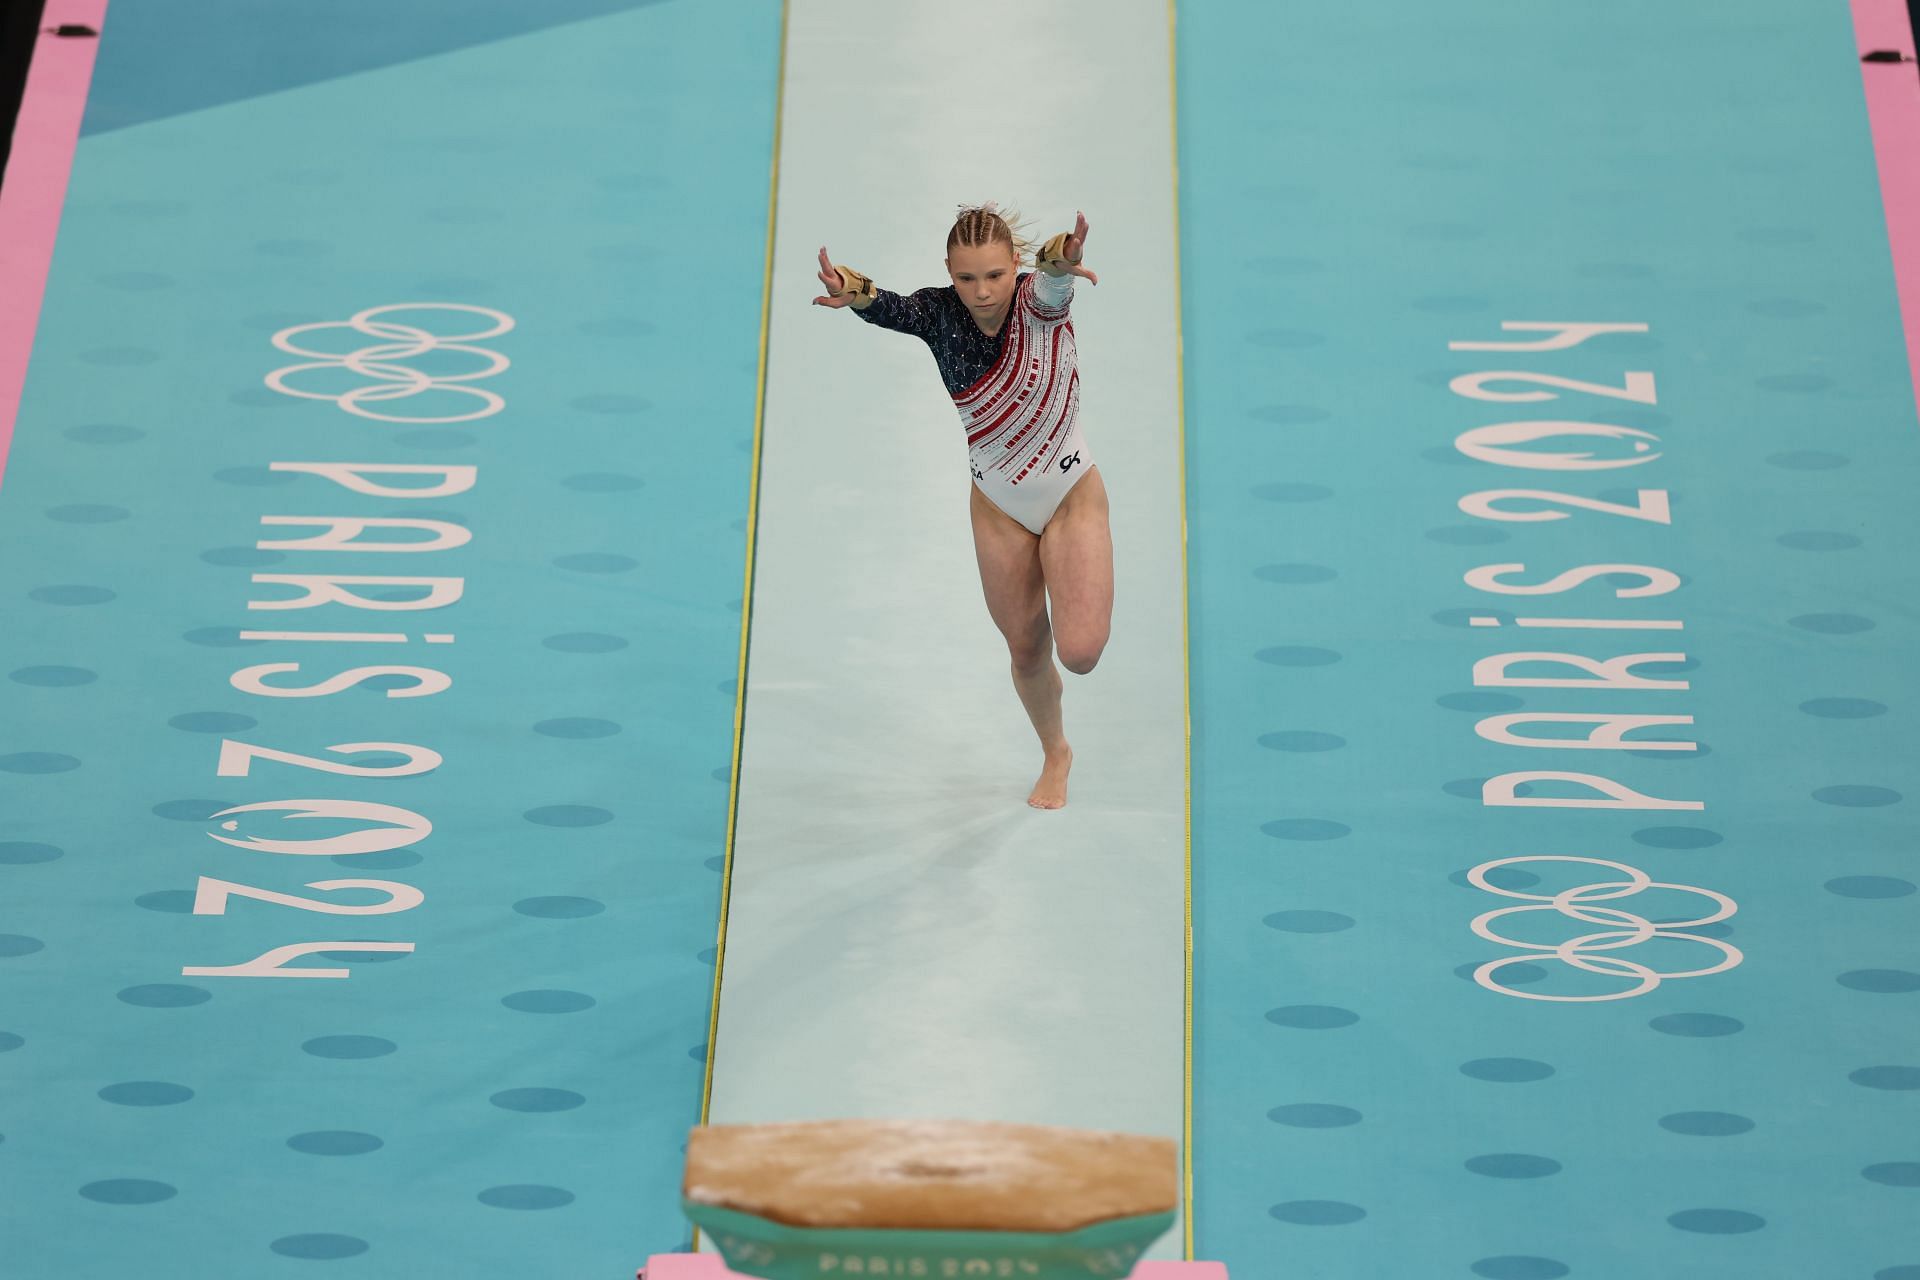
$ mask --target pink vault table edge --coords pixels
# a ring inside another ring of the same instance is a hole
[[[671,1254],[651,1256],[636,1280],[752,1280],[728,1269],[717,1254]],[[1201,1261],[1148,1261],[1139,1263],[1130,1274],[1129,1280],[1230,1280],[1224,1263]]]

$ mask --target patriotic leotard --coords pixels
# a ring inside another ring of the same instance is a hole
[[[907,297],[881,289],[867,308],[855,311],[864,321],[922,338],[930,348],[965,430],[974,485],[996,506],[1039,535],[1064,497],[1094,463],[1078,426],[1079,390],[1074,332],[1069,315],[1073,277],[1020,273],[1006,319],[996,335],[983,332],[952,286],[922,288]]]

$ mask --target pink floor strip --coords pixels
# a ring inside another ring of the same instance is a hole
[[[47,0],[41,33],[31,61],[0,198],[0,392],[0,481],[4,474],[95,59],[98,39],[48,35],[57,24],[82,24],[101,29],[108,0]]]
[[[1904,0],[1851,0],[1858,50],[1897,49],[1909,60],[1898,64],[1863,63],[1861,68],[1888,228],[1910,368],[1915,388],[1916,410],[1920,412],[1920,71],[1914,62],[1915,42]]]

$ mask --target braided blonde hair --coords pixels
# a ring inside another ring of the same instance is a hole
[[[993,200],[979,205],[962,205],[947,238],[946,245],[949,254],[954,247],[974,247],[1006,242],[1013,252],[1017,266],[1030,263],[1035,244],[1021,233],[1021,219],[1016,211],[1001,211]]]

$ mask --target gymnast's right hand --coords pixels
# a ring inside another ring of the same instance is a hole
[[[820,270],[818,277],[827,290],[827,295],[814,298],[813,304],[836,308],[852,305],[859,311],[871,303],[874,294],[874,287],[870,279],[850,269],[838,267],[828,258],[827,249],[823,245],[819,251]]]

